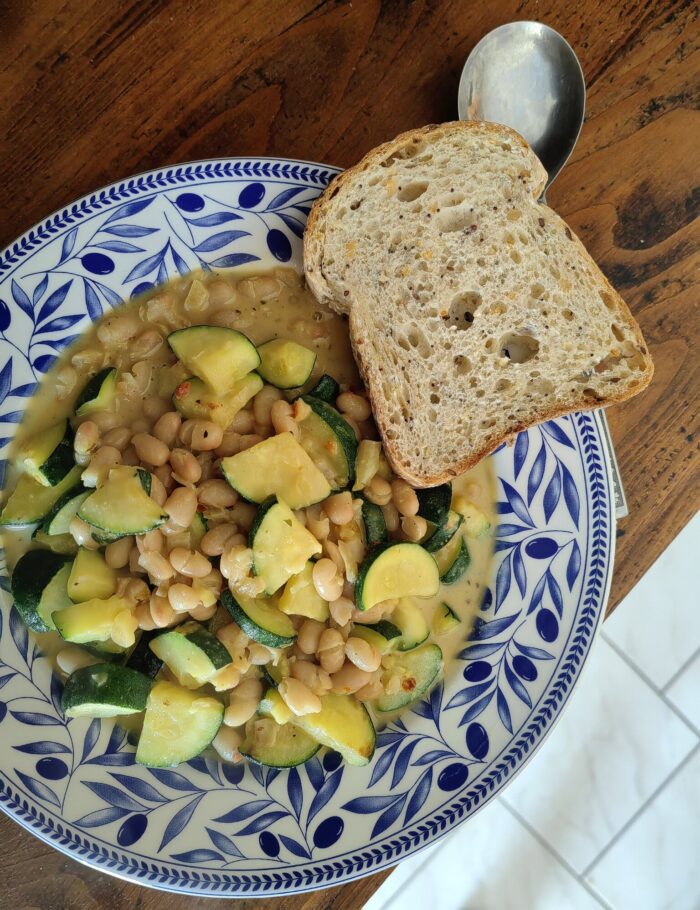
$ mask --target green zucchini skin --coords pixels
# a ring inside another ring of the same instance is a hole
[[[11,589],[16,609],[26,626],[37,632],[51,631],[51,627],[39,610],[45,588],[58,572],[71,562],[70,558],[44,549],[37,549],[26,552],[17,563],[12,574]],[[66,601],[68,601],[68,596],[66,591]]]
[[[443,525],[437,527],[433,534],[422,544],[428,552],[435,553],[447,544],[454,536],[463,525],[464,519],[461,514],[454,512],[450,512]]]
[[[152,681],[136,671],[110,663],[101,663],[82,668],[74,672],[67,680],[62,697],[62,709],[65,717],[80,716],[116,716],[120,714],[138,713],[145,710]],[[91,707],[98,708],[93,713]]]
[[[0,519],[0,526],[12,528],[24,528],[41,523],[47,516],[56,503],[67,491],[72,489],[79,484],[82,468],[75,466],[60,483],[52,487],[45,486],[27,474],[21,475],[16,487],[4,505]]]
[[[277,725],[275,742],[271,745],[266,745],[256,741],[254,735],[248,734],[240,748],[240,752],[249,760],[257,764],[268,767],[284,769],[294,767],[304,763],[314,756],[320,750],[320,744],[300,728],[290,724]],[[268,722],[275,723],[270,717]]]
[[[146,630],[141,635],[126,661],[125,667],[139,672],[151,679],[155,679],[162,667],[163,661],[154,654],[149,645],[152,640],[162,633],[162,629]]]
[[[44,532],[49,535],[54,535],[68,533],[70,521],[77,513],[79,506],[91,491],[79,484],[64,494],[55,504],[44,520],[41,527]],[[68,506],[75,502],[75,508]]]
[[[453,562],[441,576],[441,583],[447,585],[455,584],[465,573],[470,565],[471,559],[466,540],[462,538],[459,550]]]
[[[114,402],[116,391],[117,370],[113,367],[107,367],[99,372],[88,381],[78,398],[75,405],[76,416],[82,416],[94,410],[110,408]]]
[[[386,544],[389,540],[384,516],[381,507],[363,498],[362,505],[362,517],[364,522],[367,546],[371,548],[378,545]]]
[[[290,635],[282,635],[261,625],[247,613],[229,590],[224,590],[221,595],[221,603],[228,611],[234,620],[251,639],[266,646],[278,648],[285,647],[292,644],[296,638],[296,634],[290,621]],[[288,619],[280,610],[280,615]]]
[[[302,395],[301,398],[311,409],[328,427],[335,438],[342,453],[344,462],[344,476],[330,486],[335,490],[341,490],[352,487],[355,480],[355,468],[358,446],[358,442],[353,430],[336,409],[329,404],[310,395]],[[300,440],[303,446],[303,429]],[[299,425],[303,427],[304,420]]]
[[[323,374],[307,394],[321,401],[331,404],[335,401],[340,393],[340,386],[334,378],[327,374]]]
[[[421,698],[430,688],[437,679],[441,671],[443,662],[443,656],[441,648],[436,644],[428,643],[409,651],[391,655],[386,662],[389,669],[395,668],[400,671],[408,684],[402,687],[400,691],[394,695],[385,695],[378,698],[375,704],[378,711],[385,712],[397,710]]]
[[[440,527],[444,524],[450,511],[452,496],[452,488],[450,482],[433,488],[415,490],[419,503],[418,515]]]

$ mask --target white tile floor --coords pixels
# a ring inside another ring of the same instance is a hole
[[[442,910],[581,910],[604,907],[616,910],[699,910],[700,901],[700,512],[666,551],[605,625],[571,705],[543,747],[505,794],[436,846],[402,863],[365,906],[364,910],[400,910],[409,896],[411,906]]]

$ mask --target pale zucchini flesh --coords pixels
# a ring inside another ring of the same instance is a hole
[[[236,382],[258,367],[260,361],[260,357],[254,345],[245,335],[233,329],[219,326],[196,325],[172,332],[168,337],[168,343],[180,361],[193,373],[207,384],[215,393],[220,395],[229,392]]]
[[[287,503],[272,498],[261,506],[249,533],[249,545],[252,549],[254,573],[264,580],[266,594],[274,594],[285,584],[290,577],[303,571],[308,560],[322,552],[322,546],[297,518]]]
[[[407,652],[390,654],[382,660],[386,675],[400,675],[401,687],[398,693],[391,695],[383,695],[374,702],[377,710],[384,712],[395,711],[422,697],[436,681],[441,672],[443,657],[439,645],[429,643]]]
[[[355,594],[357,608],[364,611],[386,600],[409,596],[428,597],[435,595],[439,589],[440,579],[438,568],[433,556],[417,543],[392,543],[384,546],[379,546],[367,556],[360,569],[356,585]]]
[[[214,739],[222,723],[224,708],[223,704],[215,699],[166,681],[158,681],[152,687],[148,698],[142,731],[140,736],[136,754],[137,763],[151,767],[169,768],[189,760],[200,754]]]
[[[242,497],[251,502],[262,503],[271,496],[278,496],[284,499],[292,509],[299,509],[321,501],[329,496],[331,491],[329,483],[310,457],[290,432],[285,432],[268,438],[246,450],[222,459],[221,468],[224,476],[229,483]]]

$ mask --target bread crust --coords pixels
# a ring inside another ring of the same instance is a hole
[[[594,409],[627,400],[643,390],[652,380],[654,367],[641,331],[627,305],[599,269],[579,238],[566,226],[567,237],[576,245],[578,255],[598,272],[601,295],[610,311],[621,321],[633,329],[637,349],[644,359],[645,367],[633,384],[603,397],[592,399],[583,389],[567,403],[541,408],[530,420],[510,425],[506,432],[490,437],[454,464],[438,472],[417,472],[410,467],[396,444],[385,432],[386,424],[385,402],[377,390],[382,387],[373,365],[363,355],[364,338],[353,307],[335,297],[323,273],[322,266],[325,220],[333,199],[344,186],[409,142],[417,141],[430,134],[468,130],[493,134],[518,144],[532,162],[533,179],[529,188],[535,201],[539,198],[546,184],[546,171],[523,138],[511,129],[495,124],[471,121],[458,121],[454,123],[430,125],[406,132],[370,151],[358,164],[335,177],[322,196],[317,199],[310,212],[304,237],[304,265],[307,284],[319,301],[342,313],[349,313],[350,340],[362,379],[367,389],[387,457],[395,473],[418,488],[435,486],[453,479],[466,471],[520,432],[532,426],[573,412]],[[542,216],[566,225],[555,212],[542,203]]]

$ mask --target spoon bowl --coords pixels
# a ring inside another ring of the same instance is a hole
[[[548,172],[548,187],[564,165],[574,148],[583,123],[585,107],[585,79],[575,52],[562,36],[552,28],[538,22],[520,21],[506,24],[491,31],[476,45],[465,62],[460,81],[458,96],[459,118],[495,122],[514,128],[529,143]]]

